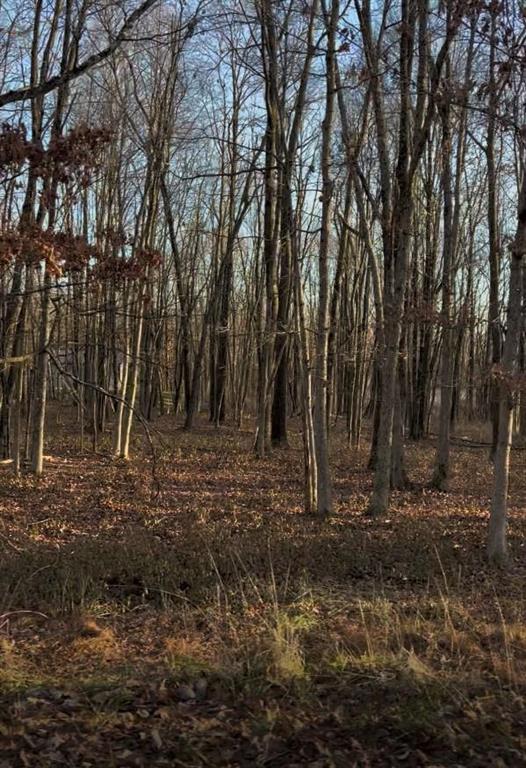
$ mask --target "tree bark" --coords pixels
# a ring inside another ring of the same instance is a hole
[[[523,295],[523,265],[526,254],[526,170],[524,170],[519,195],[517,230],[511,249],[507,327],[501,364],[497,373],[499,416],[499,424],[498,439],[494,459],[494,481],[489,524],[487,550],[490,562],[496,565],[505,565],[508,559],[507,517],[510,454],[512,438],[512,414],[515,403],[513,395],[514,383],[513,379],[516,371],[522,320],[521,316]]]

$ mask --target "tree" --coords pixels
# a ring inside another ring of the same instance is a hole
[[[381,26],[375,41],[369,0],[356,4],[371,84],[381,182],[381,222],[384,263],[384,324],[383,347],[379,352],[381,375],[379,414],[373,491],[368,508],[369,515],[384,514],[388,507],[392,465],[397,463],[397,456],[393,454],[393,445],[401,447],[401,440],[393,441],[393,430],[396,426],[395,407],[397,398],[398,360],[401,335],[409,249],[412,232],[411,226],[414,202],[414,181],[428,138],[435,112],[436,102],[443,67],[460,19],[457,11],[449,15],[446,23],[443,42],[430,68],[429,63],[430,50],[428,36],[429,9],[426,0],[418,3],[402,0],[399,39],[399,122],[397,132],[397,155],[393,174],[389,156],[383,76],[380,72],[381,63],[380,54],[388,16],[385,5]],[[419,54],[416,66],[416,104],[412,108],[412,88],[413,58],[415,52]]]
[[[526,169],[524,151],[524,142],[526,135],[520,136],[521,150],[522,182],[519,190],[516,233],[510,248],[510,257],[509,290],[507,317],[507,327],[501,364],[496,372],[498,391],[499,423],[498,436],[494,461],[494,480],[489,525],[487,549],[490,562],[499,565],[504,565],[508,558],[507,529],[507,510],[510,455],[512,436],[512,415],[515,402],[513,394],[516,385],[515,378],[517,369],[519,342],[522,325],[524,274],[524,261],[526,257]]]
[[[336,37],[339,18],[339,0],[332,0],[330,7],[322,0],[322,6],[327,32],[327,46],[325,58],[326,76],[325,111],[322,126],[321,149],[321,220],[318,256],[318,274],[319,286],[314,365],[314,412],[313,419],[317,477],[317,511],[319,515],[329,515],[332,511],[332,492],[330,472],[327,426],[327,410],[329,314],[329,265],[331,220],[333,208],[334,182],[333,176],[332,149],[334,114],[336,95]]]

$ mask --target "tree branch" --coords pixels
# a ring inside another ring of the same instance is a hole
[[[100,51],[89,56],[71,68],[40,83],[8,91],[0,95],[0,107],[44,95],[73,80],[85,73],[111,56],[125,40],[129,32],[140,18],[159,0],[144,0],[127,18],[117,34],[107,47]]]

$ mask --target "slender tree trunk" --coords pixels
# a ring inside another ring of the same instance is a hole
[[[511,250],[507,328],[501,365],[497,372],[499,401],[499,427],[498,438],[494,460],[494,481],[489,524],[487,548],[490,561],[497,565],[504,565],[508,558],[507,531],[507,512],[510,456],[512,437],[512,415],[515,402],[513,395],[514,383],[513,378],[516,370],[522,319],[521,318],[523,291],[523,265],[526,254],[526,169],[523,174],[519,197],[517,230]]]
[[[488,222],[490,279],[488,314],[488,340],[490,368],[497,369],[501,358],[501,342],[499,293],[500,256],[497,214],[497,175],[495,155],[495,143],[497,112],[496,56],[497,52],[497,10],[491,12],[489,78],[488,86],[489,94],[487,139],[486,140],[488,200],[487,218]],[[499,430],[500,396],[495,378],[490,370],[489,393],[490,416],[492,425],[492,440],[490,452],[490,460],[494,459],[499,437]]]
[[[316,344],[314,374],[314,433],[316,453],[317,479],[317,513],[323,516],[332,513],[332,485],[330,472],[327,421],[327,377],[329,318],[329,276],[330,234],[333,206],[333,184],[331,148],[336,89],[335,54],[335,44],[337,25],[339,17],[339,0],[332,0],[330,15],[322,1],[327,28],[326,77],[326,91],[325,114],[322,126],[321,169],[322,177],[322,206],[318,268],[319,289],[316,328]]]
[[[39,345],[35,377],[33,423],[31,445],[31,471],[39,477],[43,472],[44,441],[47,392],[47,383],[48,355],[47,348],[49,337],[51,304],[50,300],[51,278],[46,269],[41,300],[42,304],[41,323],[38,343]]]
[[[440,370],[440,408],[438,444],[432,485],[439,490],[447,492],[449,485],[450,421],[452,397],[452,333],[451,302],[453,243],[452,210],[452,187],[450,158],[451,152],[451,143],[449,113],[450,109],[448,101],[442,106],[442,147],[443,169],[442,179],[444,204],[443,209],[444,228],[443,247],[442,296],[442,342]]]
[[[318,477],[316,463],[316,451],[314,434],[311,359],[309,342],[306,328],[303,292],[300,269],[296,254],[294,260],[296,308],[296,324],[298,335],[298,342],[300,349],[300,375],[302,398],[302,426],[304,469],[304,506],[306,514],[313,514],[317,512]]]
[[[137,394],[141,364],[141,350],[145,308],[144,303],[144,298],[145,286],[141,280],[138,290],[138,299],[136,303],[136,309],[138,316],[135,332],[135,336],[127,382],[126,401],[128,406],[125,410],[123,417],[122,438],[121,443],[120,458],[125,459],[129,459],[129,451],[133,418],[133,410],[135,406]]]

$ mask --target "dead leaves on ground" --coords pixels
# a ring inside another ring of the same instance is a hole
[[[336,432],[334,439],[336,514],[324,523],[302,516],[301,453],[299,442],[260,461],[251,454],[251,433],[201,426],[195,435],[180,432],[168,417],[158,423],[166,446],[159,455],[160,496],[150,500],[147,462],[137,438],[134,459],[127,464],[79,451],[64,425],[55,433],[46,477],[14,479],[3,466],[0,490],[0,585],[9,619],[2,623],[0,766],[187,766],[357,768],[388,766],[526,766],[524,695],[526,687],[526,637],[524,627],[526,452],[513,454],[511,539],[516,561],[509,573],[495,577],[484,568],[484,531],[491,473],[483,450],[454,446],[455,473],[450,494],[438,494],[426,489],[433,446],[425,443],[408,447],[409,471],[417,485],[395,494],[389,518],[371,521],[361,517],[370,489],[366,447],[351,453]]]

